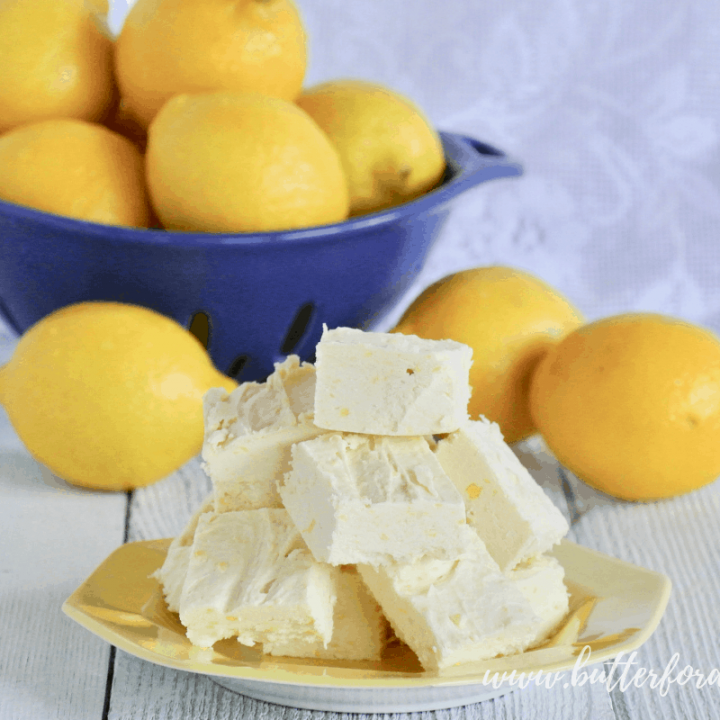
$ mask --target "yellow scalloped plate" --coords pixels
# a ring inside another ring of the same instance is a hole
[[[63,605],[63,611],[85,628],[133,656],[168,667],[208,675],[225,687],[259,699],[302,708],[351,712],[383,712],[427,710],[456,706],[497,696],[514,688],[509,682],[498,684],[503,672],[532,673],[534,678],[565,672],[567,677],[558,681],[566,686],[585,646],[590,648],[589,663],[594,664],[635,650],[648,639],[661,620],[672,586],[668,577],[563,540],[553,553],[565,569],[571,610],[556,635],[538,649],[516,655],[453,667],[440,673],[423,671],[415,655],[403,643],[391,643],[380,662],[337,662],[322,660],[270,657],[230,639],[219,642],[211,649],[195,648],[187,639],[177,615],[168,610],[157,581],[149,576],[163,563],[170,539],[128,543],[114,551]]]

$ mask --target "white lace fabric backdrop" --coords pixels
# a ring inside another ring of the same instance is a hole
[[[412,2],[296,0],[308,29],[310,61],[306,85],[337,77],[358,77],[383,83],[413,99],[439,129],[463,133],[498,146],[524,164],[524,177],[481,185],[456,201],[449,220],[419,279],[379,329],[390,328],[413,297],[436,279],[456,270],[484,264],[506,264],[535,273],[568,296],[590,319],[626,311],[660,311],[720,330],[720,0],[486,0],[416,0]],[[114,0],[110,24],[117,30],[132,0]]]

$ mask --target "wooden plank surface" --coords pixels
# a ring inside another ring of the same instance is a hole
[[[4,411],[0,410],[0,719],[5,720],[50,720],[54,718],[100,720],[104,704],[110,647],[62,615],[61,605],[72,592],[123,539],[126,511],[126,495],[89,492],[73,488],[56,479],[30,457],[13,430]],[[0,365],[8,358],[13,344],[8,336],[0,336]]]
[[[653,671],[661,676],[676,652],[679,660],[670,677],[676,677],[686,665],[707,676],[715,669],[720,669],[720,483],[716,482],[688,495],[653,503],[618,502],[588,487],[567,472],[578,516],[573,532],[577,540],[584,545],[666,574],[672,580],[673,588],[667,610],[656,632],[637,653],[637,667]],[[698,688],[699,677],[684,685],[672,684],[665,696],[647,683],[641,687],[630,686],[624,692],[618,686],[610,693],[617,718],[638,720],[688,718],[720,718],[720,674],[713,684]]]

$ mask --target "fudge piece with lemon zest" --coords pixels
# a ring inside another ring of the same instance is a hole
[[[456,430],[467,417],[467,407],[470,396],[469,374],[473,351],[467,346],[451,340],[426,340],[416,336],[391,333],[369,333],[349,328],[325,329],[316,350],[315,424],[329,430],[377,435],[410,436],[440,434]]]
[[[329,433],[295,445],[292,449],[292,467],[278,486],[283,503],[316,559],[334,565],[364,563],[375,565],[393,561],[408,562],[423,555],[444,558],[454,558],[461,549],[457,528],[466,524],[463,501],[455,487],[446,475],[424,437],[384,437],[353,434]]]
[[[282,506],[276,487],[277,478],[289,469],[290,447],[295,443],[315,437],[324,431],[313,425],[313,409],[315,385],[315,368],[309,363],[300,363],[298,356],[289,356],[283,363],[275,365],[275,372],[263,383],[248,382],[242,384],[230,393],[221,388],[212,388],[204,397],[205,436],[202,452],[205,471],[213,482],[215,494],[215,509],[218,513],[240,510]]]
[[[214,510],[214,500],[212,492],[202,503],[191,517],[181,534],[174,538],[169,547],[163,565],[153,575],[161,584],[164,596],[169,609],[174,612],[178,612],[180,599],[189,563],[192,544],[200,516]]]
[[[180,619],[192,644],[207,648],[219,640],[232,637],[247,645],[263,644],[263,651],[272,653],[274,645],[284,646],[299,642],[309,646],[319,642],[324,646],[331,640],[333,625],[333,610],[336,600],[336,569],[315,560],[284,509],[258,509],[203,515],[199,518],[179,607]]]
[[[459,529],[464,543],[463,551],[453,560],[434,560],[426,557],[409,564],[394,563],[378,567],[358,565],[359,572],[380,605],[398,637],[416,653],[425,670],[438,671],[453,665],[521,652],[535,642],[543,622],[510,577],[502,573],[476,534],[467,525]]]
[[[499,426],[483,418],[477,421],[467,421],[456,431],[438,442],[435,454],[441,465],[460,493],[466,505],[468,524],[474,528],[492,556],[502,570],[509,570],[525,560],[546,552],[568,532],[568,523],[503,439]]]

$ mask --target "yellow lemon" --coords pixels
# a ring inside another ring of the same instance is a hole
[[[283,230],[338,222],[346,219],[348,211],[347,184],[337,152],[309,116],[292,103],[263,95],[247,93],[210,93],[195,95],[177,95],[166,104],[150,126],[146,159],[148,184],[153,204],[162,223],[167,229],[206,232],[245,232]]]
[[[469,345],[473,350],[473,363],[470,374],[472,390],[468,413],[474,418],[483,415],[499,424],[507,442],[515,442],[533,433],[535,428],[530,415],[528,397],[531,376],[538,362],[556,341],[583,322],[582,316],[568,301],[546,284],[532,275],[508,267],[492,266],[465,270],[442,279],[429,287],[413,302],[399,322],[396,331],[431,339],[452,339]]]
[[[534,377],[530,397],[532,415],[542,435],[558,460],[590,485],[609,494],[629,500],[648,500],[672,496],[698,488],[720,476],[720,341],[713,333],[689,323],[661,315],[638,313],[610,317],[589,324],[569,334],[545,356]]]
[[[103,224],[148,227],[153,217],[146,189],[143,158],[138,148],[129,140],[100,125],[72,119],[53,119],[18,127],[0,136],[0,199],[48,212]]]
[[[118,36],[115,56],[118,85],[131,113],[146,126],[169,98],[177,94],[222,91],[257,92],[293,101],[301,89],[307,63],[305,31],[297,9],[291,0],[138,0],[131,9]]]
[[[87,302],[69,306],[44,317],[22,336],[10,361],[0,369],[0,398],[17,433],[31,454],[61,478],[78,485],[105,490],[123,490],[147,485],[169,474],[200,451],[203,437],[203,394],[212,387],[221,386],[231,391],[237,383],[216,370],[198,340],[176,322],[150,310],[136,306],[105,302]]]
[[[104,23],[107,7],[105,0],[32,0],[23,2],[15,0],[0,3],[0,128],[2,132],[19,125],[53,117],[65,117],[99,121],[111,107],[116,90],[113,75],[113,43]]]
[[[338,150],[348,178],[351,202],[350,215],[359,215],[382,210],[418,197],[438,185],[442,178],[445,168],[444,152],[439,136],[418,107],[405,97],[383,86],[358,80],[338,80],[321,84],[303,92],[297,102],[324,130]]]

